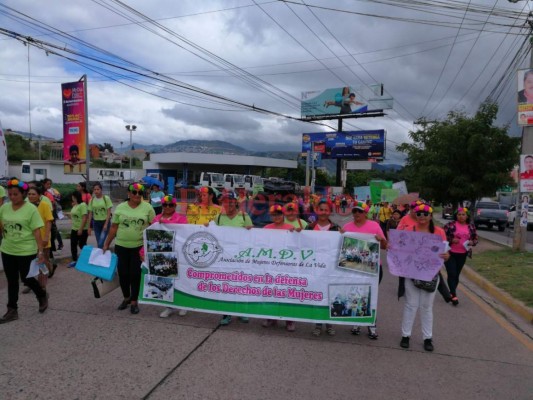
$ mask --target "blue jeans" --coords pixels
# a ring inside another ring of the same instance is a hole
[[[106,220],[100,221],[93,220],[93,228],[98,248],[103,248],[104,243],[107,237],[109,230],[110,223],[108,223],[107,231],[106,229],[104,232],[103,228]]]

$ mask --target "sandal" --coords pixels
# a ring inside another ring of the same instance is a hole
[[[354,326],[351,330],[351,334],[354,335],[360,335],[361,331],[360,327],[358,326]]]
[[[322,331],[321,327],[315,327],[312,332],[312,335],[316,337],[319,337],[320,336]]]
[[[335,328],[329,327],[326,331],[329,336],[334,336],[336,333],[337,332],[333,329]]]

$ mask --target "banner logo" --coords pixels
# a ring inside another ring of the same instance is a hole
[[[219,255],[223,250],[215,236],[206,232],[198,232],[188,237],[182,248],[182,251],[188,263],[197,268],[204,268],[213,264],[217,259]]]

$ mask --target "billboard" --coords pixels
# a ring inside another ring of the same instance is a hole
[[[385,152],[385,130],[369,130],[367,131],[355,131],[307,133],[302,134],[302,152],[305,153],[312,150],[313,145],[316,153],[321,148],[321,159],[343,159],[356,160],[383,159]]]
[[[528,69],[526,70],[519,70],[517,74],[518,78],[518,112],[517,114],[518,118],[517,122],[519,126],[524,126],[533,125],[533,69]]]
[[[334,88],[316,91],[312,91],[302,92],[301,99],[301,117],[332,115],[341,115],[361,113],[371,110],[384,109],[392,109],[393,99],[389,96],[383,96],[382,91],[382,84],[363,87],[347,86],[339,88]]]
[[[86,80],[67,83],[61,85],[63,115],[63,140],[64,146],[63,150],[64,174],[86,174],[87,170],[87,157],[86,92]]]

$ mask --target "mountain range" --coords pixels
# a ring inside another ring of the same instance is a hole
[[[300,152],[279,150],[269,151],[252,151],[228,142],[219,140],[192,140],[182,140],[172,143],[164,145],[150,145],[133,142],[131,146],[135,149],[142,149],[150,153],[160,153],[183,152],[191,153],[220,154],[237,155],[263,157],[293,160],[298,160]],[[373,163],[372,169],[387,171],[388,170],[398,170],[404,167],[398,164],[383,164]],[[61,140],[56,138],[52,138],[37,134],[19,131],[10,131],[27,138],[38,138],[42,140]],[[334,175],[336,168],[336,160],[326,160],[322,160],[323,166],[330,175]],[[117,144],[112,144],[116,153],[123,153],[129,150],[129,144],[121,147]]]

